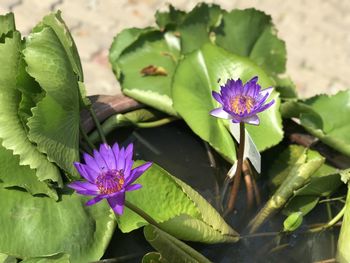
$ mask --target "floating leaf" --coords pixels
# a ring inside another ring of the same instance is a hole
[[[152,225],[148,225],[144,227],[144,234],[146,239],[160,254],[163,261],[171,263],[182,262],[194,262],[192,263],[200,262],[211,262],[198,252],[183,242],[179,240],[158,228]]]
[[[233,10],[230,12],[223,15],[222,21],[219,27],[215,29],[216,37],[216,44],[235,54],[248,57],[254,61],[259,66],[268,72],[273,74],[282,73],[285,71],[286,59],[286,50],[285,43],[277,37],[276,31],[272,23],[271,17],[262,12],[255,9],[248,9],[244,10]]]
[[[128,192],[126,197],[129,202],[135,205],[143,210],[161,224],[163,230],[176,237],[186,240],[197,241],[209,243],[226,242],[238,241],[238,234],[229,226],[225,222],[213,207],[203,198],[190,187],[178,179],[177,179],[155,164],[153,164],[151,168],[142,176],[136,181],[144,186],[142,189],[132,192]],[[122,216],[118,218],[118,226],[124,232],[128,232],[148,224],[145,220],[127,208]],[[143,164],[137,160],[136,165]]]
[[[22,188],[26,190],[33,195],[40,194],[44,194],[53,198],[57,201],[58,197],[56,191],[49,187],[47,183],[39,181],[35,173],[35,170],[31,169],[27,166],[19,165],[19,156],[13,155],[11,151],[6,149],[0,145],[0,181],[2,187],[10,187],[17,186]]]
[[[163,12],[157,11],[155,15],[157,25],[158,25],[161,30],[169,30],[176,29],[178,25],[180,25],[184,19],[186,14],[184,11],[179,10],[175,8],[170,4],[169,7],[169,11],[167,12]]]
[[[89,262],[97,260],[101,258],[107,246],[114,231],[115,225],[114,215],[112,214],[107,202],[102,202],[97,205],[88,207],[84,204],[88,199],[76,194],[62,194],[60,201],[57,202],[49,198],[41,197],[33,197],[29,194],[25,192],[16,190],[9,190],[0,188],[0,207],[2,208],[0,216],[0,226],[1,230],[0,241],[0,252],[11,255],[15,255],[22,259],[34,257],[42,257],[58,253],[64,253],[69,254],[72,262]]]
[[[0,45],[0,61],[6,61],[6,65],[0,68],[0,123],[5,124],[0,126],[0,139],[2,139],[2,145],[7,149],[12,150],[15,155],[19,155],[21,165],[29,165],[31,169],[36,169],[36,174],[40,181],[51,180],[61,185],[61,179],[60,172],[54,164],[48,161],[45,155],[38,151],[38,149],[29,140],[26,133],[26,128],[23,124],[21,119],[18,115],[19,106],[21,99],[21,93],[16,87],[16,77],[19,69],[20,53],[20,35],[18,32],[14,32],[12,38],[5,38],[5,43]]]
[[[56,32],[50,27],[43,26],[36,28],[36,31],[29,36],[26,46],[23,52],[25,60],[27,64],[27,72],[39,83],[41,87],[46,93],[45,97],[32,110],[33,115],[28,122],[30,140],[36,143],[39,150],[47,155],[49,160],[54,162],[71,175],[78,175],[72,163],[79,160],[79,122],[80,118],[79,114],[80,110],[79,105],[80,101],[79,92],[78,78],[74,72],[68,54],[61,41],[57,36]]]
[[[170,91],[172,79],[180,52],[180,46],[178,38],[171,33],[163,33],[159,31],[147,28],[141,31],[136,29],[132,29],[124,31],[114,39],[110,52],[110,60],[117,77],[122,86],[123,93],[136,99],[148,105],[172,115],[177,115],[172,106],[172,101]],[[162,67],[162,71],[168,74],[156,75],[144,77],[140,72],[150,65],[155,65],[158,69]]]
[[[350,90],[337,92],[337,94],[332,96],[324,95],[318,95],[307,100],[295,102],[291,101],[284,104],[281,109],[284,117],[288,118],[293,117],[298,117],[302,126],[309,132],[320,139],[324,143],[346,155],[350,156],[350,126],[348,121],[348,117],[350,113]]]
[[[77,48],[67,26],[66,25],[61,16],[61,10],[51,14],[44,17],[42,21],[33,29],[33,33],[41,32],[43,29],[48,27],[52,29],[59,40],[62,46],[63,47],[71,65],[74,71],[78,76],[80,81],[84,80],[82,68],[80,58],[78,53]]]
[[[0,262],[3,263],[17,263],[17,259],[15,257],[0,253]]]
[[[208,113],[218,106],[212,97],[211,92],[219,89],[218,79],[225,80],[229,78],[237,79],[240,78],[245,82],[255,76],[259,76],[259,83],[262,87],[266,88],[272,85],[270,78],[258,67],[248,59],[231,54],[221,48],[208,44],[201,49],[188,55],[180,62],[174,78],[173,93],[174,106],[177,111],[196,134],[206,141],[210,143],[212,147],[222,154],[225,158],[232,162],[235,160],[235,150],[233,140],[230,134],[224,125],[224,121],[213,117]],[[261,121],[259,126],[248,125],[247,130],[260,151],[275,145],[281,141],[283,133],[282,129],[281,118],[279,112],[279,99],[277,93],[273,93],[270,99],[275,99],[276,103],[268,110],[258,115]]]
[[[215,26],[219,25],[222,17],[223,10],[217,5],[210,5],[202,3],[193,8],[184,18],[179,28],[181,43],[181,52],[185,54],[199,49],[205,44],[210,42],[210,30]]]
[[[15,22],[13,13],[9,13],[5,15],[0,15],[0,36],[1,38],[8,33],[16,30],[15,26]]]
[[[67,254],[62,253],[58,253],[53,255],[47,256],[39,257],[24,259],[26,260],[21,261],[21,263],[70,263],[70,256]]]

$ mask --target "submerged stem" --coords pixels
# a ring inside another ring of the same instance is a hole
[[[237,166],[236,171],[234,177],[234,182],[231,191],[228,203],[227,209],[225,213],[226,214],[230,213],[234,208],[235,204],[238,194],[241,178],[243,159],[244,149],[245,135],[245,131],[244,122],[242,122],[238,125],[240,125],[240,136],[238,152],[237,161]]]
[[[254,205],[254,193],[252,180],[252,176],[249,170],[249,164],[247,160],[246,159],[243,163],[243,167],[242,169],[245,183],[246,187],[247,203],[247,212],[248,214],[253,207]]]
[[[309,230],[311,233],[320,231],[325,230],[334,226],[343,216],[345,212],[345,204],[344,206],[336,216],[331,219],[328,223],[322,226],[315,228]]]

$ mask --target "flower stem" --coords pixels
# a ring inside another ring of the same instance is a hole
[[[139,122],[127,121],[127,119],[123,118],[123,114],[115,114],[110,117],[106,120],[105,120],[101,126],[101,128],[102,132],[106,135],[108,134],[115,129],[119,127],[130,126],[134,126],[140,128],[152,128],[161,126],[172,122],[173,121],[178,120],[178,118],[176,117],[171,116],[154,121],[143,122]],[[99,134],[98,130],[93,132],[89,135],[89,137],[92,142],[97,142],[99,138]]]
[[[238,194],[241,178],[244,151],[245,135],[245,129],[244,122],[240,122],[240,136],[238,152],[237,159],[237,166],[236,171],[234,177],[234,182],[233,184],[228,202],[227,209],[225,213],[225,215],[226,215],[231,212],[234,208],[235,204]]]
[[[125,200],[125,206],[144,219],[150,224],[155,226],[159,228],[160,229],[162,229],[162,227],[148,214],[144,211],[139,208],[133,204]]]
[[[344,206],[336,216],[331,219],[328,223],[320,227],[315,228],[311,229],[310,228],[310,232],[316,232],[320,231],[325,230],[334,226],[343,216],[345,212],[345,204]]]
[[[89,109],[89,111],[92,117],[95,124],[100,137],[103,143],[107,143],[106,138],[101,127],[101,125],[92,106],[90,106]]]
[[[81,125],[79,125],[79,129],[82,136],[84,140],[88,145],[91,149],[92,150],[96,148],[94,144],[91,141],[84,130]]]
[[[252,176],[249,170],[249,164],[247,160],[246,159],[243,163],[243,169],[242,167],[243,175],[246,187],[247,203],[247,207],[246,211],[248,215],[254,205],[254,193],[253,189]]]

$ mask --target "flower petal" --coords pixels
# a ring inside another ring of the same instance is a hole
[[[134,184],[132,185],[128,185],[125,189],[125,191],[132,191],[137,190],[143,187],[142,186],[141,184]]]
[[[133,143],[130,143],[127,147],[125,151],[125,162],[130,161],[132,160],[133,154],[133,150],[134,148]]]
[[[83,157],[85,161],[85,164],[98,173],[100,172],[100,169],[97,163],[93,157],[86,153],[85,154],[84,152]]]
[[[210,112],[211,115],[219,118],[228,119],[232,119],[232,116],[228,113],[225,111],[224,111],[222,107],[218,108],[217,108],[211,111]]]
[[[263,111],[267,109],[273,105],[275,101],[276,100],[273,100],[268,103],[262,106],[258,109],[257,109],[256,113],[258,113]]]
[[[69,184],[68,183],[68,187],[72,188],[73,189],[78,191],[82,190],[86,190],[98,193],[98,189],[97,186],[89,182],[76,181]]]
[[[134,161],[132,160],[128,161],[126,161],[124,169],[124,174],[125,178],[129,177]]]
[[[118,193],[112,197],[108,198],[107,200],[110,206],[116,214],[121,215],[122,215],[124,210],[125,196],[125,192],[120,192]]]
[[[264,97],[265,97],[266,94],[268,94],[267,98],[271,93],[272,93],[273,89],[274,88],[270,87],[268,88],[267,88],[263,90],[262,89],[259,93],[259,100]]]
[[[244,119],[244,122],[250,124],[255,125],[259,125],[260,121],[258,116],[256,115],[252,115],[254,116],[251,116],[247,118]]]
[[[223,104],[223,102],[221,98],[221,95],[218,93],[214,91],[212,91],[212,95],[216,101],[217,101],[221,104]]]
[[[82,163],[75,162],[74,165],[81,176],[83,177],[90,182],[93,183],[95,182],[97,175],[98,177],[99,172],[97,172],[94,170],[89,166],[81,164]]]
[[[115,160],[117,161],[118,160],[119,152],[119,147],[118,143],[115,143],[112,148],[113,152],[115,156]]]
[[[117,164],[117,170],[121,170],[125,168],[125,151],[124,147],[122,147],[119,152],[118,157],[116,157],[117,162],[116,166]]]
[[[93,151],[94,158],[97,164],[101,171],[103,171],[107,170],[107,165],[106,163],[99,152],[96,150]]]
[[[152,162],[148,162],[144,164],[133,169],[132,170],[130,176],[126,178],[125,184],[126,186],[132,183],[140,177],[152,164]]]
[[[104,196],[96,196],[95,198],[91,199],[85,203],[85,205],[90,206],[95,204],[99,202],[104,199]]]
[[[252,91],[254,91],[255,90],[258,79],[258,77],[256,76],[252,78],[252,79],[245,83],[244,88],[243,95],[250,95]]]
[[[100,147],[99,151],[101,155],[109,169],[116,169],[116,160],[113,151],[109,145],[104,143],[105,144],[101,144]]]

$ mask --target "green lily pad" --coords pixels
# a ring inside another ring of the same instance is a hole
[[[244,10],[233,10],[230,12],[223,15],[222,21],[219,27],[215,29],[216,37],[216,44],[235,54],[248,57],[254,61],[257,65],[261,67],[267,72],[275,74],[285,72],[286,58],[286,49],[284,41],[280,40],[278,37],[270,16],[262,12],[255,9],[246,9]]]
[[[179,30],[181,42],[181,52],[185,54],[192,52],[201,48],[204,44],[212,42],[210,38],[210,32],[214,27],[219,25],[221,21],[222,15],[224,11],[217,5],[210,5],[203,3],[196,5],[184,18],[183,21],[179,26]]]
[[[169,263],[184,262],[194,262],[192,263],[201,262],[206,263],[210,262],[209,260],[188,245],[156,227],[151,225],[144,226],[144,234],[146,239],[156,250],[160,252],[162,260]]]
[[[226,242],[233,242],[238,240],[238,234],[230,227],[210,204],[190,187],[178,179],[172,176],[164,170],[154,163],[136,182],[144,185],[140,190],[129,192],[125,195],[128,201],[140,208],[148,214],[161,225],[163,231],[167,232],[174,236],[185,240],[209,243]],[[148,224],[145,220],[127,208],[126,207],[124,214],[117,218],[119,228],[124,232],[128,232]],[[136,165],[144,163],[137,160]]]
[[[123,93],[157,109],[165,112],[171,115],[177,115],[172,106],[171,91],[171,82],[180,53],[180,47],[179,40],[173,33],[163,33],[160,31],[147,28],[141,31],[137,29],[132,29],[124,31],[114,39],[110,52],[110,60],[117,77],[121,83]]]
[[[78,176],[72,162],[79,160],[79,139],[80,103],[78,77],[75,73],[67,52],[57,34],[51,27],[43,26],[39,32],[37,27],[36,31],[29,36],[26,46],[23,52],[27,66],[26,70],[39,84],[46,93],[44,98],[32,110],[33,116],[29,118],[28,123],[30,140],[36,143],[38,148],[41,152],[46,154],[49,160],[56,163],[64,170],[72,176]]]
[[[285,103],[282,108],[283,117],[295,117],[300,118],[301,125],[309,132],[313,135],[317,137],[323,142],[333,148],[346,155],[350,156],[350,125],[348,119],[350,112],[350,90],[341,91],[336,94],[331,96],[327,95],[319,95],[303,101]]]
[[[51,28],[55,33],[65,51],[69,61],[74,71],[78,76],[80,81],[84,81],[83,71],[79,55],[74,41],[70,33],[68,28],[63,20],[61,16],[61,11],[57,11],[46,16],[43,19],[32,31],[33,33],[40,32],[47,27]]]
[[[188,55],[180,62],[174,79],[173,90],[173,94],[174,106],[177,111],[196,134],[206,141],[229,161],[233,162],[236,159],[234,142],[229,132],[225,127],[224,123],[226,120],[217,119],[208,113],[212,110],[220,105],[213,99],[211,94],[212,90],[218,91],[220,84],[216,83],[220,79],[224,81],[229,78],[237,79],[240,78],[245,82],[255,76],[259,76],[259,83],[264,89],[272,85],[271,79],[257,66],[249,59],[232,54],[219,47],[209,44],[203,46],[201,49]],[[282,139],[283,133],[282,128],[281,117],[279,111],[279,100],[278,93],[274,92],[270,97],[276,101],[274,105],[266,111],[258,115],[261,121],[259,126],[247,125],[247,129],[257,147],[260,151],[264,150],[279,143]]]
[[[8,14],[0,16],[0,36],[1,38],[8,33],[16,30],[15,25],[14,14],[12,13],[8,13]]]
[[[16,88],[17,73],[19,69],[20,53],[21,48],[20,45],[21,38],[19,32],[15,31],[12,38],[5,38],[5,43],[0,44],[0,61],[7,61],[6,65],[1,67],[0,78],[0,123],[7,125],[0,125],[0,139],[2,139],[2,145],[7,149],[12,150],[14,155],[19,155],[20,159],[20,165],[29,165],[31,169],[36,169],[36,174],[40,181],[49,180],[56,182],[61,185],[62,181],[60,173],[58,169],[53,163],[49,162],[45,155],[39,151],[35,145],[30,142],[27,136],[27,128],[22,121],[18,114],[19,106],[21,99],[21,92]]]
[[[67,254],[62,253],[58,253],[53,255],[47,256],[39,257],[24,259],[26,260],[20,261],[23,263],[71,263],[70,258],[71,257]]]
[[[2,209],[0,216],[0,226],[2,230],[0,237],[0,253],[12,255],[22,259],[37,257],[44,257],[58,253],[64,253],[70,255],[71,262],[89,262],[97,260],[101,258],[107,246],[114,231],[115,225],[115,221],[114,216],[106,202],[101,202],[100,204],[88,207],[84,204],[88,199],[76,194],[63,194],[58,202],[46,197],[34,197],[25,192],[16,190],[9,190],[0,188],[0,206]]]
[[[24,189],[33,195],[44,194],[57,200],[58,198],[56,191],[54,189],[50,188],[48,184],[44,182],[38,180],[34,170],[29,167],[30,166],[19,165],[19,156],[13,155],[11,151],[6,149],[0,145],[0,180],[2,187],[12,187],[16,186]]]
[[[175,8],[170,3],[169,7],[169,11],[162,12],[158,11],[156,12],[155,16],[157,25],[158,25],[161,30],[175,30],[183,21],[186,15],[186,12],[179,10]]]

